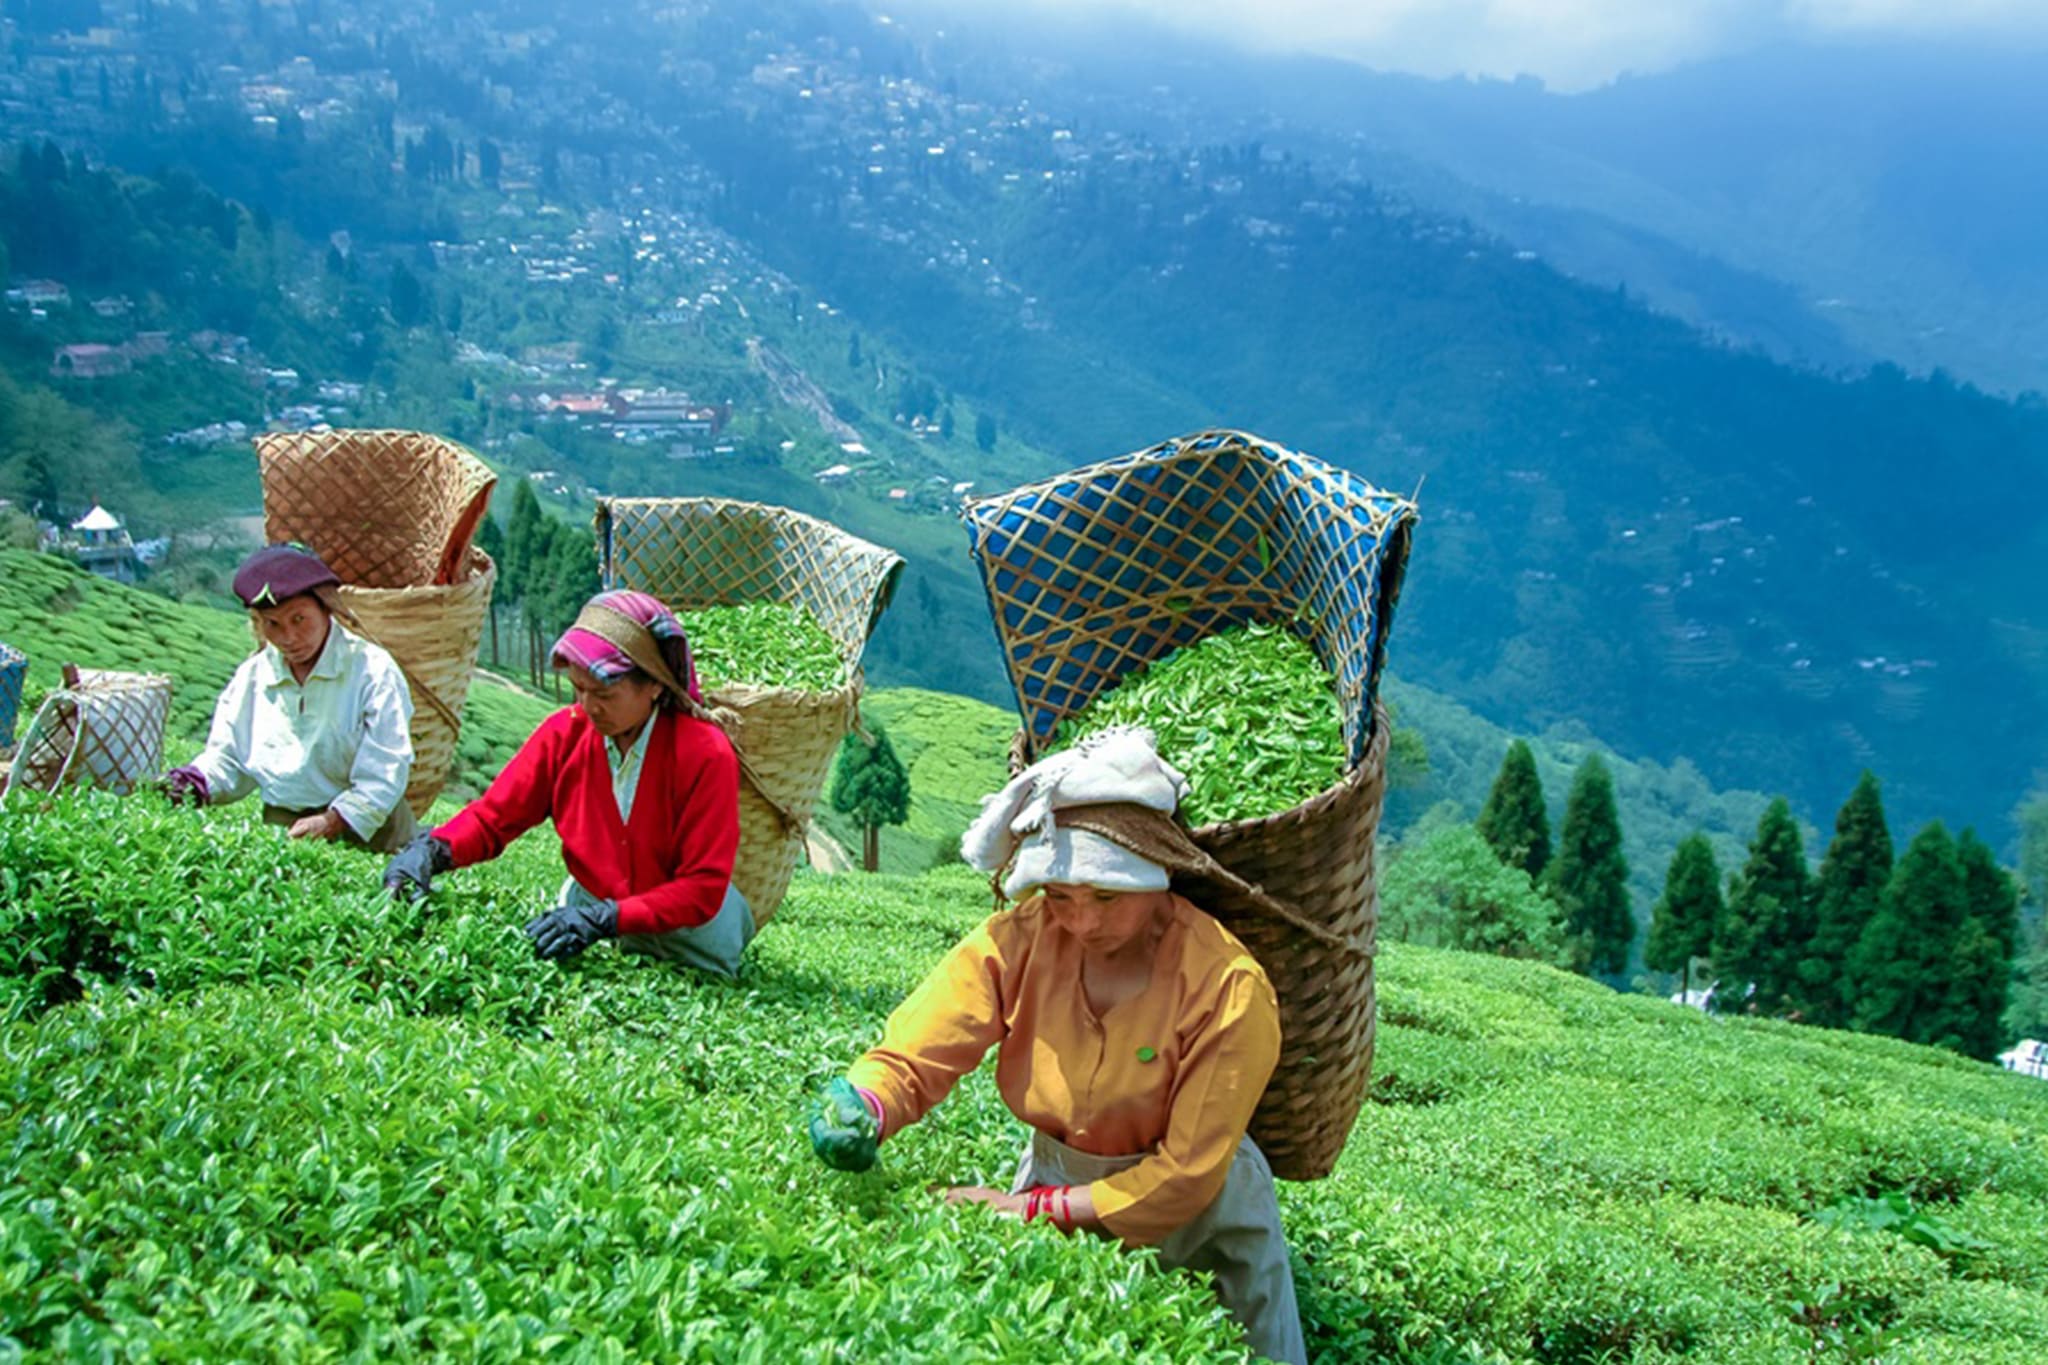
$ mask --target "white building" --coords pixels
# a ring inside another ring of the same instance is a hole
[[[1999,1055],[1998,1061],[2005,1069],[2041,1078],[2048,1079],[2048,1042],[2031,1039],[2022,1039],[2011,1049]]]
[[[137,577],[137,555],[129,533],[121,521],[96,502],[87,514],[72,524],[70,531],[63,539],[63,549],[92,574],[124,583],[134,583]]]

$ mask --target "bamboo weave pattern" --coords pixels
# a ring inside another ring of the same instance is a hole
[[[824,521],[779,507],[715,498],[600,498],[595,523],[604,586],[645,590],[678,612],[764,601],[808,609],[837,646],[843,669],[839,686],[824,692],[734,684],[705,690],[708,705],[730,715],[727,731],[761,783],[743,782],[740,797],[741,840],[733,880],[748,899],[758,925],[766,924],[778,908],[804,844],[805,832],[842,739],[855,723],[864,680],[860,665],[870,634],[892,596],[903,565],[901,557]]]
[[[32,720],[8,773],[7,790],[28,789],[51,793],[67,785],[90,786],[126,795],[161,772],[164,730],[169,711],[172,682],[168,676],[101,670],[68,670],[65,686],[51,692]]]
[[[437,436],[413,431],[339,429],[319,432],[270,433],[255,438],[264,495],[266,539],[272,543],[299,541],[317,550],[345,585],[372,589],[400,589],[453,584],[464,574],[469,546],[484,514],[497,477],[467,449]]]
[[[1383,801],[1388,728],[1376,691],[1416,515],[1415,504],[1331,466],[1240,432],[1209,430],[969,504],[964,516],[1024,725],[1011,759],[1018,766],[1039,754],[1063,721],[1135,669],[1222,629],[1255,622],[1279,622],[1300,633],[1333,676],[1347,747],[1347,774],[1328,790],[1287,812],[1192,830],[1193,839],[1233,873],[1297,909],[1350,946],[1339,948],[1272,917],[1232,891],[1190,879],[1175,886],[1231,927],[1267,970],[1281,1001],[1283,1053],[1250,1128],[1278,1177],[1316,1180],[1334,1168],[1364,1097],[1376,1033],[1372,960],[1378,919],[1373,844]]]
[[[303,542],[321,556],[343,581],[335,596],[351,627],[391,653],[404,672],[415,701],[411,732],[415,758],[405,800],[416,816],[424,817],[452,771],[463,713],[495,584],[495,566],[471,541],[487,507],[496,476],[467,450],[438,436],[406,431],[336,430],[323,432],[271,433],[255,439],[262,477],[267,539]]]

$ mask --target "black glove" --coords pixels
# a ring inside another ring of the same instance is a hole
[[[606,900],[591,904],[566,904],[537,917],[526,924],[523,929],[533,941],[537,957],[542,959],[557,960],[575,956],[599,940],[618,936],[618,907],[615,901]]]
[[[416,899],[431,893],[433,875],[452,869],[452,847],[445,841],[423,831],[389,860],[382,878],[383,886],[394,896],[408,895]]]

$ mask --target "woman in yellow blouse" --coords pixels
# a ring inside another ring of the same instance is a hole
[[[1211,1271],[1220,1297],[1261,1355],[1289,1363],[1306,1358],[1270,1169],[1245,1130],[1280,1053],[1278,1003],[1262,967],[1224,926],[1169,889],[1168,866],[1204,861],[1171,818],[1186,781],[1157,755],[1147,731],[1114,731],[1034,766],[988,802],[962,844],[969,863],[1004,874],[1003,893],[1022,902],[996,913],[948,954],[889,1019],[882,1042],[826,1089],[810,1132],[819,1157],[846,1170],[872,1165],[876,1144],[918,1121],[996,1046],[998,1088],[1012,1111],[1033,1129],[1012,1191],[955,1186],[946,1198],[1157,1248],[1162,1265]]]

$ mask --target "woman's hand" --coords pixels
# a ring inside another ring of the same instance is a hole
[[[345,820],[331,808],[318,814],[304,817],[296,821],[289,827],[288,836],[293,839],[313,838],[318,839],[331,839],[339,837],[346,827]]]
[[[973,1204],[985,1204],[1001,1214],[1022,1218],[1025,1210],[1025,1197],[1020,1194],[1011,1194],[986,1187],[961,1185],[948,1188],[944,1196],[946,1204],[954,1206]]]

